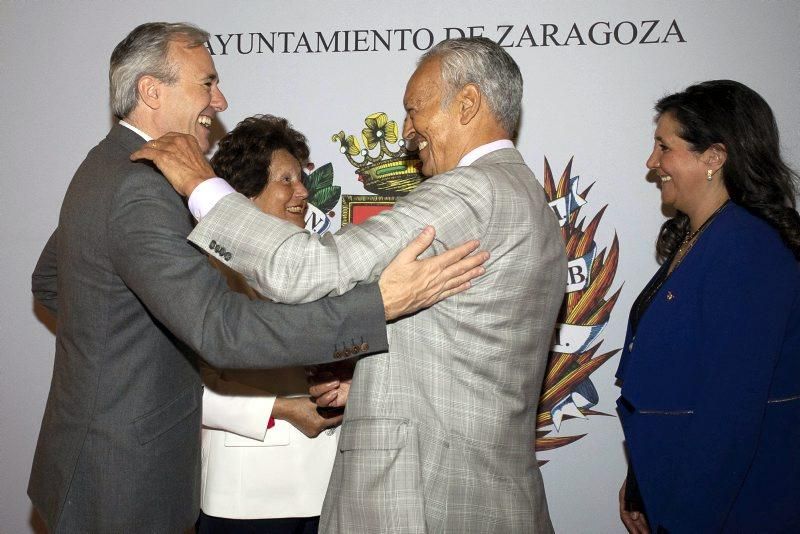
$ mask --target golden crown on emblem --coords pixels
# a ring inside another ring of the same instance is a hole
[[[367,191],[382,196],[404,196],[415,188],[424,178],[418,171],[419,158],[416,153],[407,150],[403,139],[398,136],[398,128],[396,122],[388,119],[387,113],[377,112],[367,116],[364,121],[366,127],[362,129],[361,138],[365,148],[360,147],[358,139],[353,135],[346,134],[343,130],[332,136],[332,141],[340,144],[339,150],[356,169],[359,179]],[[388,145],[396,145],[398,149],[392,150]],[[377,146],[379,151],[372,154]]]

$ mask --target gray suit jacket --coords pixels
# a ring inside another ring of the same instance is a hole
[[[472,289],[390,325],[390,353],[364,358],[357,364],[334,468],[323,511],[322,532],[349,533],[489,532],[494,533],[552,532],[552,528],[534,449],[537,404],[555,321],[565,290],[566,258],[556,219],[540,186],[516,149],[501,149],[469,165],[429,179],[386,212],[320,239],[264,215],[239,195],[228,195],[196,228],[189,238],[205,247],[213,240],[234,252],[229,265],[257,282],[263,294],[286,301],[307,300],[348,290],[361,280],[373,280],[393,257],[426,223],[437,230],[436,253],[476,237],[491,254],[486,274],[475,281]]]
[[[33,275],[33,294],[57,316],[56,352],[52,382],[27,491],[52,532],[179,532],[192,525],[198,515],[200,460],[201,383],[196,362],[198,354],[218,368],[272,367],[332,361],[336,346],[362,336],[372,350],[387,350],[381,293],[374,285],[359,294],[298,306],[252,301],[228,289],[225,280],[185,238],[191,229],[190,217],[183,203],[162,176],[147,164],[130,162],[129,157],[144,141],[129,129],[116,124],[105,139],[90,152],[72,180],[64,200],[57,229],[46,246]]]

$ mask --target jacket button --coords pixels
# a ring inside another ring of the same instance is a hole
[[[634,347],[634,343],[632,342],[630,342],[628,346],[628,352],[632,352]]]
[[[360,351],[360,346],[358,345],[354,345],[351,350],[351,353],[354,355],[358,354]]]
[[[361,344],[360,348],[362,352],[365,352],[369,350],[369,346],[367,342],[365,342]]]
[[[226,254],[225,252],[224,258],[226,261],[230,261],[232,257],[232,256],[231,252],[227,252]]]
[[[209,245],[209,249],[214,250],[216,246],[216,241],[214,240],[212,240]]]

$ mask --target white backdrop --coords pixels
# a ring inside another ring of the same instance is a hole
[[[776,113],[788,162],[800,168],[800,111],[796,101],[800,78],[800,5],[796,0],[752,1],[626,1],[532,0],[499,2],[408,0],[402,3],[332,2],[225,2],[201,0],[118,2],[1,2],[0,7],[3,115],[0,226],[5,241],[0,314],[0,532],[30,532],[31,509],[25,488],[52,369],[54,335],[30,296],[30,274],[43,244],[54,227],[67,182],[88,150],[106,133],[112,120],[107,103],[107,64],[112,47],[138,23],[154,20],[190,21],[207,30],[230,108],[218,118],[226,130],[251,113],[286,115],[309,139],[316,164],[333,163],[335,184],[346,194],[367,194],[331,137],[340,130],[359,136],[365,116],[380,111],[401,124],[403,87],[423,49],[459,28],[502,41],[520,65],[525,79],[524,112],[518,147],[541,180],[546,156],[557,179],[573,156],[572,176],[580,176],[578,191],[595,183],[580,214],[589,220],[608,204],[594,238],[599,249],[610,248],[615,233],[619,239],[619,265],[606,297],[623,288],[604,330],[599,354],[621,347],[628,307],[656,267],[653,242],[663,218],[656,186],[646,180],[645,160],[651,148],[654,100],[693,82],[717,78],[734,78],[760,91]],[[592,416],[565,421],[550,437],[586,435],[575,443],[540,454],[553,521],[559,533],[621,532],[615,497],[625,471],[617,417]],[[594,410],[614,415],[616,355],[590,375],[600,397]],[[338,225],[342,207],[335,207],[332,222]],[[376,33],[389,44],[373,40]]]

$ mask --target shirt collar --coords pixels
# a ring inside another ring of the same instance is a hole
[[[479,146],[472,150],[462,157],[457,166],[468,166],[481,157],[498,150],[506,148],[513,148],[514,146],[513,141],[506,139],[501,139]]]
[[[146,141],[150,142],[153,138],[147,134],[124,120],[119,120],[119,124],[131,130],[140,136]]]

